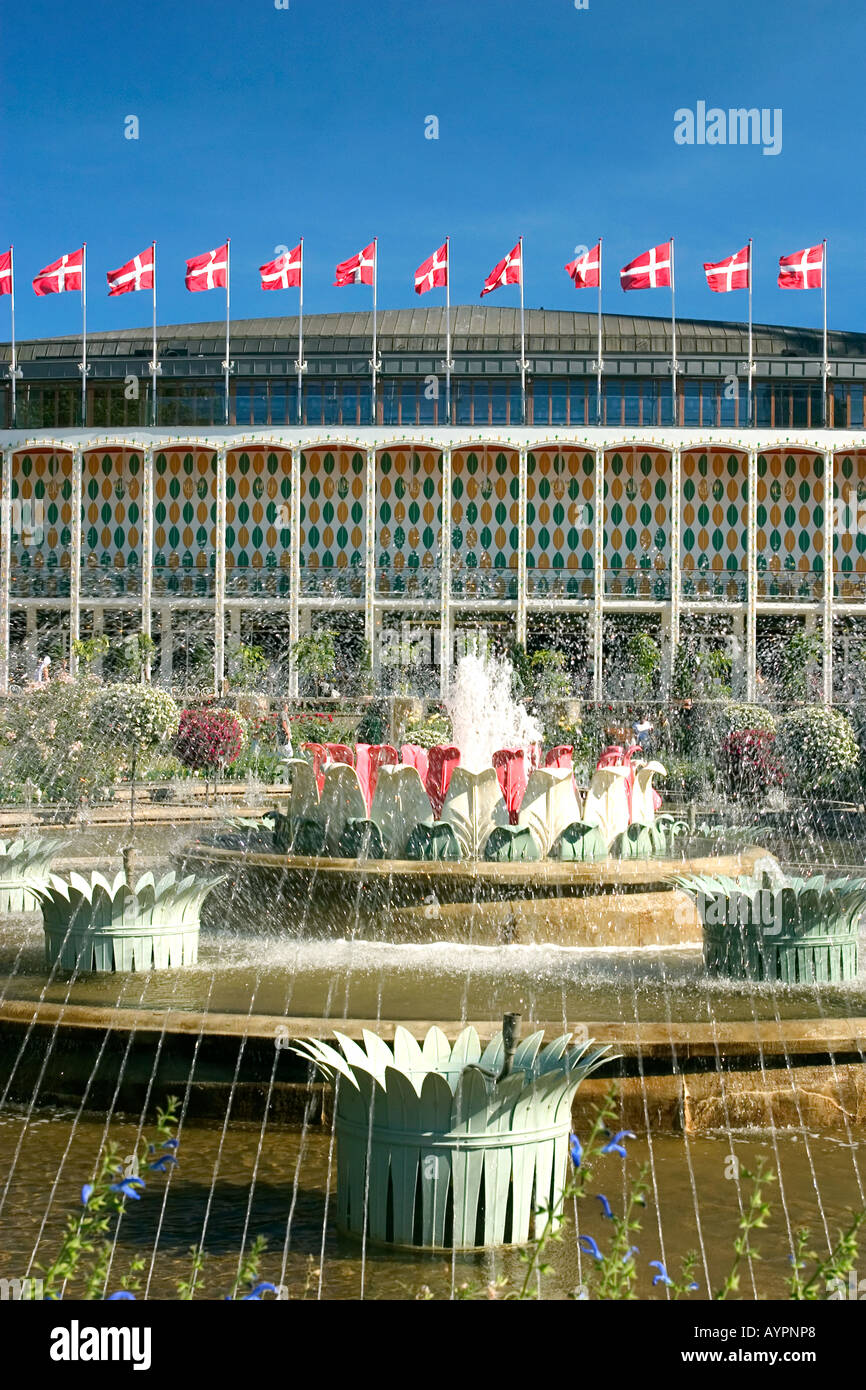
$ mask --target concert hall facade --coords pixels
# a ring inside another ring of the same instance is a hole
[[[521,395],[519,313],[511,308],[455,307],[452,311],[451,424],[446,417],[444,309],[380,311],[375,424],[371,399],[372,316],[368,313],[306,316],[301,420],[298,424],[297,318],[266,318],[232,323],[229,425],[224,425],[224,323],[162,327],[156,425],[152,423],[149,328],[89,337],[86,424],[80,419],[79,337],[19,343],[16,421],[11,422],[8,345],[1,349],[2,526],[0,530],[0,690],[17,682],[42,650],[67,652],[74,637],[146,631],[156,643],[152,677],[166,682],[182,678],[192,633],[212,654],[214,689],[223,689],[228,651],[242,639],[277,655],[311,627],[334,626],[356,651],[364,640],[376,670],[406,632],[433,686],[445,686],[463,635],[480,626],[531,648],[564,639],[580,653],[577,692],[598,700],[613,694],[606,674],[624,634],[640,628],[657,637],[669,681],[678,645],[702,631],[732,652],[735,694],[752,700],[760,683],[761,642],[802,625],[822,639],[820,686],[825,701],[842,698],[849,654],[866,644],[866,334],[830,333],[831,375],[824,393],[821,334],[801,329],[755,325],[753,424],[748,420],[746,325],[685,320],[678,324],[676,403],[672,400],[670,322],[660,319],[605,315],[601,424],[597,423],[595,316],[565,311],[526,310],[526,420]]]

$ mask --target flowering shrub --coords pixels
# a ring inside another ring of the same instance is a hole
[[[804,795],[817,791],[843,798],[850,790],[858,769],[859,749],[851,722],[842,712],[823,706],[806,706],[791,711],[781,721],[778,743],[787,776],[796,789]]]
[[[130,750],[135,756],[172,738],[177,731],[179,714],[174,698],[167,692],[143,684],[113,684],[100,690],[96,698],[94,712],[103,737],[117,746]]]
[[[105,739],[97,708],[98,687],[83,681],[66,684],[55,682],[47,688],[4,701],[0,724],[0,782],[10,800],[26,799],[28,786],[37,793],[37,800],[70,802],[75,805],[96,795],[120,779],[123,755],[115,744]]]
[[[220,708],[188,708],[181,713],[178,731],[174,746],[176,755],[184,765],[195,771],[209,771],[226,766],[236,761],[241,751],[243,738],[241,725],[232,711]]]
[[[749,797],[763,795],[772,787],[782,785],[785,778],[783,766],[776,753],[776,734],[761,728],[750,728],[729,733],[722,742],[721,749],[722,768],[726,776],[730,795]]]
[[[772,734],[777,734],[777,720],[770,710],[763,706],[730,702],[725,707],[720,720],[727,733],[740,733],[750,731],[762,731]]]

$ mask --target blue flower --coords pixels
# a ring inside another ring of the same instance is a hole
[[[624,1139],[632,1139],[636,1138],[635,1134],[630,1131],[623,1130],[616,1133],[601,1150],[602,1154],[607,1155],[611,1153],[616,1153],[624,1158],[628,1156],[625,1148],[621,1141]]]
[[[85,1183],[81,1189],[81,1202],[83,1206],[87,1206],[90,1198],[94,1190],[94,1185],[91,1183]]]
[[[107,1301],[124,1300],[130,1300],[135,1301],[135,1295],[129,1291],[121,1290],[109,1295]]]
[[[583,1152],[581,1144],[577,1134],[572,1133],[569,1138],[569,1151],[571,1159],[575,1168],[579,1168],[582,1162]]]
[[[140,1193],[135,1190],[136,1186],[144,1188],[145,1184],[141,1178],[129,1177],[111,1185],[110,1190],[114,1192],[119,1192],[125,1197],[130,1197],[136,1200],[140,1200]]]
[[[278,1287],[270,1282],[261,1282],[253,1288],[249,1294],[245,1295],[242,1301],[261,1301],[261,1294],[268,1291],[276,1293]]]
[[[652,1282],[654,1286],[661,1283],[667,1286],[672,1286],[673,1282],[668,1275],[664,1264],[660,1261],[650,1261],[648,1266],[659,1269],[659,1273],[654,1277]]]
[[[585,1253],[589,1254],[596,1260],[601,1261],[603,1256],[594,1238],[588,1235],[583,1235],[578,1238],[578,1243]]]
[[[623,1260],[624,1263],[628,1261],[633,1254],[639,1253],[639,1248],[635,1246],[631,1246],[625,1253]]]
[[[602,1209],[602,1216],[608,1219],[613,1219],[613,1213],[608,1200],[603,1194],[597,1194],[597,1199],[601,1203]]]
[[[171,1165],[177,1165],[178,1161],[172,1154],[164,1154],[157,1160],[147,1165],[150,1170],[162,1172],[168,1171]]]
[[[179,1146],[179,1141],[174,1138],[169,1138],[164,1141],[162,1145],[163,1148],[171,1150],[177,1150]]]

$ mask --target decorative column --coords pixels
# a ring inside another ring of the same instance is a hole
[[[835,507],[834,485],[835,479],[835,454],[831,448],[824,453],[825,487],[824,547],[823,556],[824,578],[823,607],[823,703],[831,706],[833,699],[833,647],[834,625],[834,588],[835,584],[834,565]]]
[[[291,452],[290,533],[289,637],[290,641],[289,680],[289,694],[292,699],[298,698],[298,671],[292,653],[299,638],[300,566],[300,529],[302,449],[300,445],[294,445]]]
[[[72,539],[70,557],[70,639],[69,672],[74,676],[77,672],[78,663],[73,646],[80,636],[81,578],[83,502],[83,471],[82,448],[76,445],[72,451]]]
[[[756,699],[756,653],[758,576],[757,569],[757,475],[758,453],[753,447],[748,453],[747,530],[747,601],[745,638],[747,703],[754,703]]]
[[[226,586],[226,507],[227,451],[224,444],[217,449],[217,512],[215,574],[214,641],[214,690],[218,696],[222,691],[225,673],[225,608]]]
[[[365,529],[365,638],[369,646],[372,673],[377,673],[379,668],[379,645],[377,638],[375,616],[375,543],[376,509],[376,446],[370,446],[366,452],[366,506]]]
[[[2,476],[0,480],[0,694],[9,694],[10,632],[11,543],[12,531],[11,518],[12,506],[11,491],[13,451],[11,447],[2,452]]]
[[[680,634],[681,586],[681,449],[675,445],[671,452],[671,523],[670,546],[670,575],[671,593],[670,606],[668,694],[671,689]]]
[[[527,505],[528,475],[527,464],[528,446],[522,444],[519,449],[518,466],[518,561],[517,586],[516,641],[525,647],[527,639]]]
[[[141,594],[141,631],[148,638],[152,638],[152,587],[154,510],[153,449],[151,445],[146,445],[143,451],[142,541],[141,547],[142,565]],[[149,683],[152,675],[150,653],[147,654],[144,669],[145,680]]]
[[[449,685],[452,654],[451,614],[451,512],[452,490],[452,452],[450,443],[442,448],[442,480],[440,554],[441,584],[440,595],[440,696],[444,699]]]
[[[594,529],[594,591],[593,614],[593,701],[598,702],[602,700],[603,640],[604,560],[604,447],[599,445],[595,452]]]
[[[163,604],[160,609],[160,681],[167,686],[171,686],[173,678],[173,638],[172,609],[169,604]]]

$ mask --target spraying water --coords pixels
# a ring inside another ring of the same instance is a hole
[[[445,701],[453,726],[453,742],[461,751],[461,765],[474,773],[491,766],[493,753],[498,749],[520,747],[525,749],[544,738],[541,726],[513,696],[513,669],[509,660],[473,652],[459,661]]]

